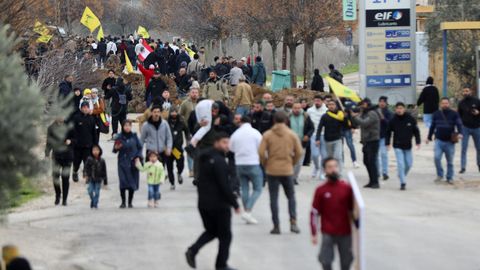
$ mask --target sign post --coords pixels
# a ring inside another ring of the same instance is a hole
[[[480,99],[480,46],[477,46],[476,51],[476,74],[477,82],[476,80],[477,86],[477,95]]]
[[[346,21],[353,21],[357,20],[357,9],[356,0],[343,0],[343,20]]]
[[[360,2],[360,82],[360,95],[376,100],[381,96],[387,96],[392,104],[400,101],[408,104],[415,104],[416,96],[415,55],[416,17],[414,0],[366,0]]]

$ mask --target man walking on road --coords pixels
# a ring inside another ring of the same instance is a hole
[[[96,124],[94,117],[90,114],[89,103],[83,102],[81,105],[81,114],[74,116],[74,138],[73,143],[74,147],[73,166],[73,171],[72,178],[75,183],[79,181],[78,175],[78,171],[82,162],[83,162],[84,166],[87,159],[91,154],[91,149],[97,140]]]
[[[321,146],[321,135],[324,131],[325,137],[324,137],[326,152],[326,157],[333,158],[339,161],[341,169],[342,167],[342,162],[340,162],[343,156],[342,129],[346,125],[344,112],[337,109],[337,105],[335,101],[332,100],[327,103],[328,108],[328,112],[321,118],[319,126],[318,126],[316,142],[317,147]]]
[[[312,236],[312,243],[317,246],[318,240],[317,234],[318,230],[318,220],[321,219],[321,225],[322,241],[319,259],[324,270],[331,270],[334,259],[334,248],[337,246],[340,257],[341,270],[349,270],[353,259],[352,247],[351,224],[353,205],[353,192],[351,186],[344,181],[339,179],[339,165],[337,160],[332,158],[328,158],[324,160],[323,165],[325,171],[327,182],[320,186],[316,189],[312,206],[310,223]]]
[[[290,126],[292,130],[298,137],[301,142],[302,146],[302,152],[301,157],[294,167],[294,183],[298,186],[298,179],[300,175],[300,171],[305,157],[305,152],[306,154],[305,148],[308,144],[314,132],[314,126],[312,122],[308,116],[303,110],[298,102],[293,105],[291,114],[289,118]]]
[[[251,119],[247,116],[241,116],[240,127],[231,135],[229,150],[235,154],[235,163],[237,171],[237,176],[240,182],[243,206],[245,211],[241,217],[249,224],[256,224],[259,222],[251,215],[251,211],[255,203],[261,194],[263,186],[263,173],[260,164],[258,152],[258,149],[262,139],[262,134],[250,125]],[[253,193],[250,195],[250,182],[252,183],[253,189]]]
[[[323,97],[320,95],[315,95],[314,100],[314,105],[306,111],[314,125],[314,132],[310,141],[311,155],[312,160],[314,165],[311,176],[312,176],[312,179],[317,179],[318,175],[322,175],[322,168],[321,163],[322,159],[326,157],[326,152],[325,145],[324,134],[320,134],[317,133],[320,121],[323,115],[327,112],[327,108],[323,102]],[[319,134],[320,137],[320,146],[317,145],[316,142]]]
[[[413,163],[412,150],[412,138],[415,137],[417,148],[419,150],[421,141],[419,128],[418,128],[416,119],[406,112],[405,103],[400,102],[395,105],[395,115],[388,125],[385,139],[385,143],[389,150],[391,147],[391,138],[393,132],[393,146],[397,162],[397,170],[401,185],[400,190],[406,190],[406,182],[405,178],[410,170]]]
[[[369,183],[363,187],[376,189],[380,188],[378,181],[379,176],[378,173],[378,156],[380,132],[380,117],[375,107],[372,106],[370,99],[366,98],[360,102],[361,114],[352,111],[352,119],[354,123],[361,128],[361,142],[363,145],[364,163],[367,169],[369,176]]]
[[[186,256],[187,262],[190,267],[196,268],[196,264],[195,257],[203,246],[217,237],[219,240],[219,247],[216,265],[216,270],[235,270],[227,265],[232,237],[231,226],[231,207],[235,208],[235,213],[240,214],[240,208],[229,182],[228,171],[228,165],[225,161],[229,143],[228,135],[224,133],[219,133],[216,136],[213,148],[201,153],[198,159],[199,178],[198,181],[198,206],[205,230],[195,243],[187,249]]]
[[[454,168],[453,162],[455,149],[455,145],[462,136],[462,131],[463,129],[461,119],[458,113],[450,109],[450,102],[448,98],[445,97],[441,99],[440,110],[433,114],[432,123],[431,128],[430,126],[427,143],[432,141],[432,136],[435,134],[434,156],[437,175],[435,182],[439,182],[443,180],[444,176],[444,170],[442,164],[442,157],[444,153],[447,161],[447,170],[446,179],[448,184],[453,184]],[[458,134],[454,132],[456,126]]]
[[[464,99],[459,103],[458,108],[458,112],[461,118],[463,125],[463,133],[461,159],[461,169],[460,174],[464,174],[466,170],[467,160],[467,154],[468,144],[470,136],[472,136],[476,151],[476,160],[479,171],[480,169],[480,100],[472,95],[472,90],[469,88],[464,88],[463,93]]]
[[[423,112],[423,119],[425,126],[429,129],[431,125],[432,121],[433,114],[439,109],[438,105],[440,101],[439,90],[433,84],[435,80],[431,77],[427,77],[426,85],[422,91],[418,99],[417,104],[419,106],[424,105]]]
[[[281,234],[280,225],[278,204],[279,186],[282,185],[288,200],[291,227],[290,228],[291,232],[301,233],[297,225],[296,204],[293,175],[294,173],[294,165],[300,160],[303,150],[300,141],[295,133],[289,129],[287,125],[288,118],[286,114],[280,111],[275,113],[274,120],[275,124],[270,130],[265,133],[259,148],[260,161],[266,171],[268,181],[270,197],[270,204],[274,229],[269,233],[274,234]]]
[[[379,175],[382,175],[384,181],[389,180],[388,167],[388,153],[385,142],[385,139],[388,125],[393,116],[392,112],[388,109],[388,99],[385,95],[379,98],[378,109],[381,117],[380,124],[380,133],[379,148],[378,163]]]
[[[152,151],[158,153],[161,157],[162,161],[165,165],[167,158],[171,155],[173,143],[173,139],[172,135],[171,130],[167,121],[162,119],[161,114],[161,108],[157,106],[152,106],[151,116],[146,123],[142,126],[141,131],[141,145],[146,144],[147,157],[148,156],[148,152]]]

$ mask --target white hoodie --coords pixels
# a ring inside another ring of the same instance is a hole
[[[307,113],[314,125],[315,130],[313,135],[312,136],[313,139],[314,137],[315,139],[318,128],[320,121],[322,117],[328,110],[324,103],[320,108],[316,108],[316,106],[314,105],[307,110]]]

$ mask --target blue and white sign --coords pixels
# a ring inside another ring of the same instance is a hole
[[[365,0],[365,10],[384,9],[400,8],[404,8],[408,9],[411,8],[411,1],[409,0]]]
[[[399,42],[396,41],[392,42],[386,42],[386,44],[385,49],[390,50],[396,50],[409,49],[411,48],[411,44],[410,41],[403,41]]]

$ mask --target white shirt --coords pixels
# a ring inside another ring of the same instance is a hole
[[[233,133],[230,139],[230,143],[229,147],[231,151],[235,154],[235,165],[260,165],[258,150],[262,139],[261,133],[255,129],[248,123],[244,123]]]
[[[109,41],[106,46],[106,50],[107,56],[111,50],[112,51],[116,54],[117,50],[117,46],[116,45],[113,41]]]
[[[314,125],[315,130],[313,136],[311,137],[315,138],[315,136],[316,136],[319,124],[322,117],[327,111],[328,110],[324,103],[321,107],[317,109],[315,105],[314,105],[307,110],[307,113]]]

